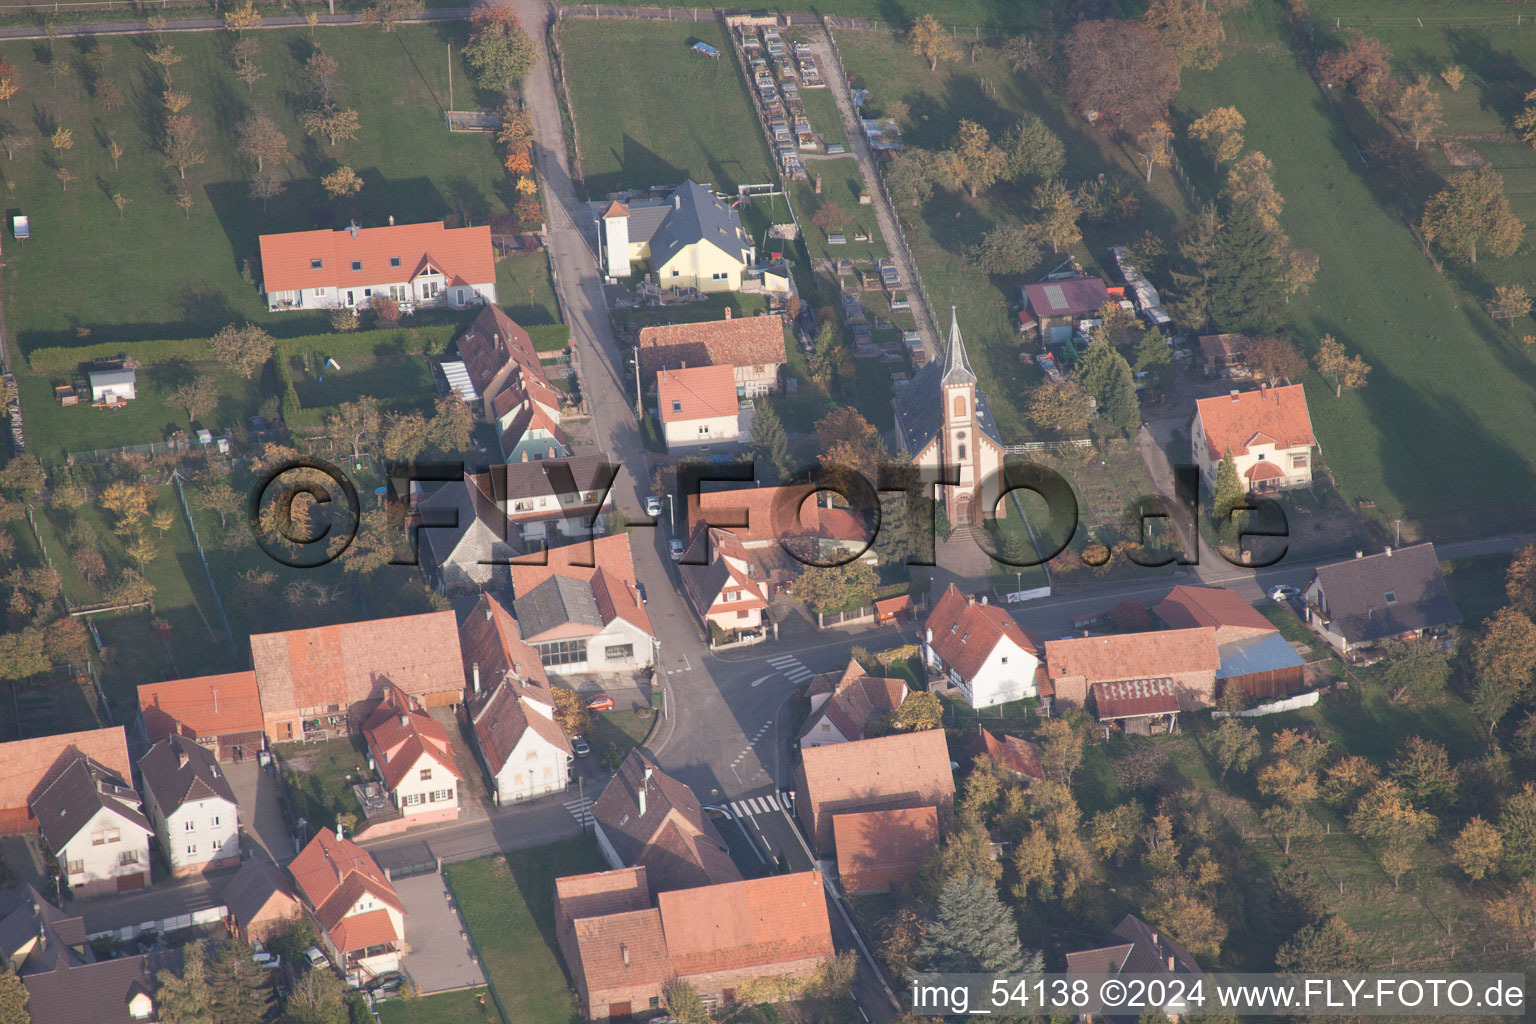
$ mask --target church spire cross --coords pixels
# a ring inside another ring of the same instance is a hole
[[[970,367],[959,328],[956,309],[952,305],[952,320],[950,333],[944,359],[944,365],[941,383],[946,386],[976,384],[978,379]]]

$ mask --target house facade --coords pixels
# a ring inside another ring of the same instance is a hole
[[[405,911],[387,875],[367,852],[338,834],[322,829],[289,865],[321,943],[333,961],[349,978],[361,981],[387,971],[398,970],[405,945]]]
[[[903,680],[868,675],[856,659],[851,658],[842,673],[826,673],[812,679],[808,687],[810,710],[798,741],[802,748],[854,741],[866,738],[872,729],[880,725],[898,710],[909,691]]]
[[[722,444],[732,444],[740,438],[738,397],[731,368],[726,366],[700,366],[674,370],[661,370],[656,375],[657,402],[667,452],[684,452]]]
[[[144,804],[157,839],[170,864],[173,876],[180,877],[239,866],[241,858],[237,798],[212,753],[195,741],[179,736],[170,736],[154,745],[138,764],[144,789]]]
[[[1461,621],[1463,615],[1447,588],[1434,545],[1427,542],[1405,548],[1386,547],[1382,553],[1367,555],[1357,551],[1355,558],[1318,567],[1302,593],[1308,625],[1340,653],[1349,655],[1361,648],[1396,639],[1410,639]]]
[[[1040,695],[1037,680],[1041,649],[1002,607],[990,604],[985,596],[979,599],[965,595],[951,583],[925,621],[923,647],[925,661],[930,668],[945,675],[972,707],[981,708]]]
[[[321,229],[259,236],[262,288],[270,311],[328,308],[369,308],[375,299],[386,298],[406,305],[463,307],[497,302],[491,233],[488,226],[448,228],[441,222],[365,228]]]
[[[1192,454],[1207,487],[1214,491],[1218,467],[1227,451],[1232,453],[1237,475],[1250,492],[1261,493],[1311,486],[1313,451],[1316,446],[1303,386],[1297,384],[1206,398],[1199,400],[1191,429]]]
[[[662,198],[611,202],[602,208],[597,220],[603,268],[610,280],[630,278],[635,262],[647,263],[661,289],[692,289],[702,292],[726,292],[740,290],[743,275],[754,263],[754,248],[736,210],[702,186],[688,179]]]
[[[636,587],[635,570],[627,532],[582,545],[548,549],[543,565],[516,565],[512,566],[513,610],[523,640],[539,654],[545,672],[555,675],[640,669],[652,664],[654,656],[654,631]],[[591,553],[592,565],[579,565]]]
[[[730,531],[705,528],[695,533],[693,542],[678,566],[685,597],[711,637],[717,632],[726,640],[740,639],[744,634],[761,635],[768,604],[763,580],[753,579],[756,569],[749,555]]]
[[[362,729],[369,753],[397,811],[415,824],[457,819],[459,812],[459,788],[462,780],[445,727],[423,709],[420,703],[395,686],[388,686],[378,707],[364,724]]]
[[[31,803],[43,843],[56,860],[61,877],[78,898],[142,888],[150,883],[149,840],[154,831],[143,812],[141,799],[125,778],[85,756],[76,757]]]
[[[769,394],[778,389],[780,369],[787,358],[784,321],[776,315],[733,317],[727,307],[724,319],[716,321],[651,326],[640,329],[636,350],[642,376],[649,378],[662,371],[710,365],[731,367],[737,393],[745,398]]]
[[[945,472],[953,474],[959,482],[938,488],[942,506],[952,527],[962,527],[980,523],[983,519],[1001,515],[1003,447],[985,397],[968,360],[954,311],[944,359],[925,365],[895,399],[896,446],[927,479],[940,479]]]

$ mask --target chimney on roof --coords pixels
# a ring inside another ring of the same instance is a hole
[[[933,632],[931,628],[925,628],[925,642],[931,644],[933,637]]]
[[[976,600],[974,595],[967,595],[966,601],[968,606],[973,606]]]
[[[38,932],[38,941],[39,951],[46,951],[47,945],[47,931],[43,921],[39,919],[37,928]]]
[[[493,615],[491,606],[488,599],[485,608],[485,617],[486,621],[491,621]]]
[[[1167,970],[1172,973],[1175,969],[1175,960],[1174,956],[1170,954],[1167,958]]]
[[[985,606],[989,603],[989,599],[987,595],[982,595],[980,598],[980,603]]]
[[[674,193],[673,198],[673,204],[675,209],[680,209],[681,201],[680,193]]]
[[[399,716],[399,723],[403,728],[409,725],[409,719],[406,713],[402,712]]]
[[[1268,385],[1261,383],[1259,390],[1261,402],[1267,399]]]
[[[638,791],[637,798],[637,803],[640,817],[645,818],[647,807],[647,796],[648,780],[642,783]]]
[[[472,692],[479,695],[480,689],[480,671],[478,662],[472,663]]]
[[[1357,559],[1361,559],[1363,556],[1363,550],[1356,550],[1353,556]]]
[[[621,943],[620,948],[621,955],[623,962],[626,967],[630,965],[630,958],[627,944]]]
[[[215,714],[218,715],[218,692],[215,687],[211,692],[212,693],[213,709]]]
[[[178,769],[183,768],[187,765],[188,757],[185,748],[181,743],[177,743],[176,748],[177,754]]]
[[[355,240],[358,236],[360,228],[356,221],[352,221],[349,225],[348,230],[351,238]]]
[[[728,320],[732,318],[733,312],[731,307],[727,306],[723,309],[723,315],[724,319]]]
[[[395,222],[394,216],[392,214],[388,216],[388,222],[389,226],[394,226]]]
[[[1231,399],[1234,403],[1239,401],[1239,396],[1240,392],[1236,389],[1232,389],[1230,392]]]
[[[1386,546],[1384,550],[1384,556],[1391,557],[1393,553],[1393,548],[1390,546]]]

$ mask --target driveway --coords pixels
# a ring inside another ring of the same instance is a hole
[[[253,757],[243,761],[222,766],[239,804],[239,818],[246,840],[260,844],[279,866],[286,865],[295,855],[290,829],[284,816],[279,791],[280,783],[271,772],[263,770]]]
[[[464,925],[450,899],[446,884],[440,874],[431,873],[397,880],[393,884],[406,914],[406,937],[409,950],[402,962],[404,969],[423,994],[486,984],[484,975],[471,955]]]

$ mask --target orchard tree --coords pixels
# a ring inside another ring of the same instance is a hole
[[[360,130],[360,123],[357,111],[351,108],[338,108],[333,104],[329,104],[307,112],[300,118],[307,135],[323,135],[332,148],[339,141],[356,140]]]
[[[1378,40],[1356,32],[1348,45],[1342,50],[1326,54],[1318,59],[1318,72],[1325,82],[1347,88],[1367,104],[1377,105],[1385,99],[1388,86],[1391,81],[1391,55],[1386,45]]]
[[[1340,396],[1344,388],[1353,390],[1364,387],[1371,369],[1360,356],[1348,357],[1342,344],[1328,333],[1320,341],[1318,351],[1314,358],[1314,364],[1320,375],[1333,379],[1336,387],[1336,397]]]
[[[1044,181],[1058,176],[1065,165],[1065,150],[1061,139],[1035,114],[1027,113],[1007,129],[999,143],[1006,156],[1004,175],[1012,181]]]
[[[1480,816],[1476,816],[1465,825],[1452,844],[1452,860],[1469,878],[1475,881],[1497,872],[1503,856],[1503,837],[1499,830]]]
[[[1430,740],[1415,736],[1407,739],[1400,756],[1390,764],[1391,777],[1405,788],[1418,805],[1431,809],[1442,809],[1454,802],[1459,784],[1459,773],[1451,763],[1444,747]]]
[[[1223,163],[1230,163],[1240,155],[1243,147],[1246,121],[1236,107],[1214,108],[1194,121],[1189,128],[1189,135],[1201,143],[1213,158],[1213,171]]]
[[[1145,181],[1150,184],[1154,167],[1164,167],[1169,165],[1172,159],[1171,146],[1173,133],[1166,120],[1159,119],[1140,132],[1136,138],[1137,146],[1141,149],[1145,165]]]
[[[266,212],[268,202],[282,193],[287,185],[277,167],[269,167],[255,172],[252,176],[249,194],[254,199],[261,199],[263,206],[263,212]],[[192,203],[190,193],[182,191],[177,194],[177,203],[189,216]]]
[[[232,52],[236,76],[248,87],[248,94],[253,93],[255,84],[268,74],[260,67],[259,60],[261,51],[259,42],[253,38],[242,38],[233,45]]]
[[[516,85],[536,64],[538,57],[538,46],[519,25],[497,21],[475,30],[464,50],[464,58],[474,72],[476,80],[480,85],[509,94]]]
[[[893,202],[899,207],[920,208],[931,198],[935,185],[941,174],[940,163],[933,152],[913,146],[898,155],[887,165],[885,180]]]
[[[1245,358],[1257,377],[1272,387],[1278,386],[1281,381],[1290,382],[1299,379],[1307,367],[1306,359],[1292,344],[1272,335],[1261,335],[1250,340],[1245,350]]]
[[[392,32],[396,24],[421,17],[425,9],[423,0],[375,0],[371,13],[374,20],[385,32]]]
[[[1357,973],[1366,970],[1369,965],[1358,949],[1358,937],[1341,918],[1332,915],[1323,920],[1305,925],[1280,947],[1276,955],[1276,965],[1279,970],[1297,973]]]
[[[273,351],[273,339],[268,333],[253,324],[248,323],[243,326],[229,325],[217,333],[210,341],[210,346],[216,358],[248,379],[271,358]]]
[[[932,13],[922,15],[915,21],[907,34],[913,52],[921,56],[927,61],[932,72],[936,72],[939,62],[960,60],[961,50],[951,34],[941,25]]]
[[[1536,541],[1525,545],[1517,550],[1506,574],[1506,592],[1512,606],[1528,618],[1536,618]]]
[[[1221,768],[1219,780],[1224,780],[1228,771],[1234,768],[1243,773],[1258,759],[1261,751],[1258,730],[1242,723],[1238,718],[1226,718],[1211,734],[1212,749]]]
[[[1053,179],[1035,187],[1032,197],[1032,208],[1039,219],[1038,230],[1042,239],[1050,244],[1054,253],[1078,243],[1083,238],[1078,223],[1081,212],[1071,191],[1059,180]]]
[[[1440,77],[1453,92],[1458,92],[1465,78],[1465,72],[1457,65],[1450,65],[1440,73]]]
[[[1279,231],[1278,217],[1284,206],[1284,200],[1274,185],[1272,161],[1260,151],[1253,151],[1246,154],[1231,167],[1224,193],[1236,204],[1248,203],[1252,206],[1265,230],[1272,233]]]
[[[1035,232],[1026,227],[1014,224],[1001,224],[987,233],[982,240],[969,248],[967,254],[973,264],[986,273],[1004,275],[1023,274],[1040,262],[1041,250]]]
[[[986,129],[974,121],[962,120],[951,144],[951,148],[945,155],[944,167],[951,180],[964,184],[970,197],[976,198],[980,192],[987,190],[1003,175],[1009,164],[1008,153],[993,143]]]
[[[872,568],[863,559],[855,559],[842,565],[822,567],[806,565],[795,583],[796,596],[802,598],[820,616],[865,607],[871,603],[878,580]]]
[[[185,179],[187,168],[204,163],[206,154],[199,144],[200,121],[195,117],[187,114],[176,114],[167,118],[164,137],[164,154],[169,164],[177,169],[181,179]]]
[[[353,402],[342,403],[326,421],[326,430],[340,437],[351,446],[354,464],[359,458],[362,446],[379,434],[382,419],[376,400],[365,397]]]
[[[264,170],[267,163],[281,164],[288,159],[287,140],[274,120],[265,114],[257,113],[240,122],[237,127],[238,149],[240,153],[255,164],[258,172]]]
[[[213,410],[217,406],[220,396],[212,378],[207,375],[199,375],[181,384],[172,390],[170,397],[173,404],[184,409],[190,422]]]
[[[1502,176],[1489,166],[1458,173],[1449,178],[1447,187],[1429,200],[1422,217],[1421,230],[1426,240],[1435,244],[1448,253],[1471,264],[1476,264],[1480,247],[1496,258],[1508,258],[1514,254],[1522,238],[1524,225],[1510,210]]]
[[[1416,152],[1422,143],[1433,137],[1434,132],[1444,124],[1442,101],[1430,86],[1430,77],[1425,73],[1405,89],[1392,108],[1391,117],[1414,142]]]
[[[1450,661],[1444,649],[1428,637],[1392,645],[1387,654],[1382,675],[1382,680],[1393,703],[1408,703],[1433,700],[1444,694],[1450,673]]]
[[[1054,431],[1064,437],[1080,437],[1087,431],[1092,421],[1093,409],[1091,398],[1080,385],[1072,381],[1051,381],[1047,380],[1031,391],[1027,413],[1034,423],[1044,429]]]
[[[1493,296],[1488,305],[1488,311],[1491,317],[1511,322],[1515,319],[1529,314],[1531,310],[1531,299],[1526,289],[1521,284],[1496,285]]]
[[[349,166],[342,166],[335,171],[323,177],[320,182],[327,194],[336,199],[348,198],[360,192],[364,186],[364,180]]]
[[[1220,46],[1224,36],[1219,10],[1202,0],[1151,0],[1144,15],[1145,21],[1156,30],[1159,38],[1167,48],[1179,73],[1188,68],[1211,70],[1219,64],[1221,57]]]
[[[315,96],[321,108],[331,105],[333,99],[332,82],[339,72],[339,62],[317,46],[305,61],[304,74],[314,91]]]
[[[1488,916],[1495,924],[1532,942],[1532,948],[1536,950],[1536,882],[1526,876],[1512,889],[1504,895],[1489,902],[1486,908]]]
[[[1361,798],[1349,820],[1351,830],[1379,851],[1382,866],[1393,879],[1395,889],[1399,886],[1401,877],[1414,865],[1418,852],[1434,833],[1439,823],[1433,815],[1414,806],[1401,786],[1391,780],[1378,783]]]
[[[1080,22],[1067,40],[1068,94],[1077,109],[1105,129],[1135,135],[1153,123],[1166,117],[1168,106],[1177,90],[1177,63],[1154,28],[1143,23],[1118,19]]]

